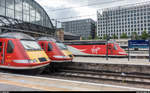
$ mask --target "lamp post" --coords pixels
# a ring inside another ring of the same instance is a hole
[[[149,38],[149,63],[150,61],[150,36]]]
[[[108,31],[107,32],[108,28],[107,30],[108,22],[108,15],[106,10],[106,60],[108,60],[108,40],[109,42]]]

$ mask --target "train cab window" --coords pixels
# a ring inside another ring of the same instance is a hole
[[[2,46],[2,42],[0,42],[0,48]]]
[[[0,52],[2,52],[2,42],[0,42]]]
[[[117,50],[118,49],[116,44],[114,44],[114,49]]]
[[[44,49],[44,43],[41,43],[41,48]]]
[[[10,40],[9,39],[7,46],[7,53],[13,53],[14,47],[14,45],[12,41]]]
[[[53,48],[51,44],[49,42],[48,45],[48,51],[52,51],[52,47]]]

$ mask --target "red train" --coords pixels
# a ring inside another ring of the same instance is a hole
[[[0,68],[5,69],[11,70],[12,71],[16,71],[20,73],[35,74],[40,74],[45,68],[45,67],[49,65],[50,61],[50,60],[46,54],[41,48],[35,40],[35,39],[27,35],[22,33],[17,33],[13,32],[11,33],[7,33],[0,35]]]
[[[73,60],[73,56],[69,56],[64,53],[64,51],[67,51],[68,50],[66,46],[65,48],[65,45],[62,43],[52,38],[48,37],[42,37],[38,39],[38,42],[39,44],[46,53],[48,56],[52,61],[53,62],[69,62]],[[62,50],[62,46],[63,48],[65,50]]]
[[[123,50],[125,49],[123,49],[116,43],[112,41],[109,41],[107,45],[106,43],[106,41],[65,41],[67,42],[63,42],[67,45],[68,45],[68,49],[75,55],[106,55],[107,53],[107,47],[108,45],[108,55],[127,55],[127,53]]]

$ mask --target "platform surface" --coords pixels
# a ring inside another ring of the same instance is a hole
[[[124,64],[139,65],[150,65],[149,59],[135,59],[131,58],[129,62],[128,59],[129,58],[108,58],[108,60],[105,59],[107,58],[95,57],[75,57],[73,60],[73,62],[79,62],[94,63],[99,63],[114,64]]]
[[[38,89],[34,89],[25,87],[21,87],[19,86],[6,84],[0,83],[0,91],[42,91]]]
[[[32,76],[28,76],[12,74],[4,73],[0,73],[0,84],[5,84],[1,87],[6,87],[2,89],[7,89],[7,87],[10,89],[9,91],[20,91],[20,89],[15,89],[18,87],[24,88],[24,91],[27,88],[33,90],[50,91],[150,91],[149,89],[137,88],[132,87],[118,86],[106,84],[100,84],[84,82],[74,81],[60,79],[46,78]],[[11,86],[13,88],[10,88],[10,84]],[[6,91],[4,90],[0,89],[2,90],[0,91]]]

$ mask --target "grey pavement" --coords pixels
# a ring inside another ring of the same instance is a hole
[[[0,83],[0,91],[43,91],[41,90],[35,89],[23,87],[13,85],[3,84]]]

